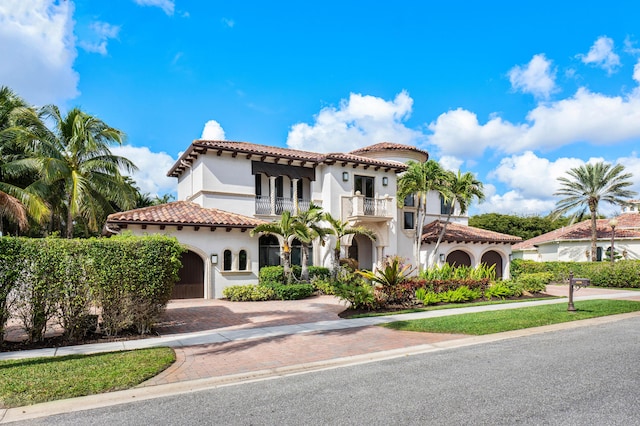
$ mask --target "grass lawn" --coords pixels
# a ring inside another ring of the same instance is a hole
[[[497,311],[463,314],[444,317],[394,322],[382,325],[383,326],[397,330],[442,333],[449,333],[475,335],[482,335],[572,321],[617,314],[640,311],[640,302],[623,300],[590,300],[573,303],[577,312],[567,312],[567,304],[563,303]]]
[[[8,408],[34,404],[49,401],[127,389],[139,384],[163,371],[175,361],[175,354],[171,348],[154,348],[148,349],[87,355],[74,355],[62,357],[35,358],[22,360],[10,360],[0,361],[0,408]]]

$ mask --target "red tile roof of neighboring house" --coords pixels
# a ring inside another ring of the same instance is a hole
[[[425,155],[428,159],[429,155],[427,151],[419,149],[417,147],[410,145],[399,144],[390,142],[383,142],[364,147],[350,152],[350,154],[360,154],[372,152],[397,151],[412,151],[420,153]]]
[[[591,221],[588,220],[552,231],[514,245],[513,250],[528,250],[533,249],[538,245],[544,244],[557,241],[580,240],[591,240]],[[618,223],[615,232],[615,238],[640,238],[640,213],[626,213],[617,217]],[[597,239],[608,239],[611,237],[612,229],[609,223],[611,219],[597,219]]]
[[[451,222],[446,225],[445,233],[442,240],[444,242],[462,242],[495,243],[503,243],[514,244],[523,240],[519,237],[482,229]],[[433,221],[424,227],[422,241],[428,243],[436,243],[445,221]]]
[[[252,228],[265,222],[261,220],[213,208],[204,208],[194,202],[181,201],[169,203],[126,211],[112,214],[107,217],[107,225],[125,225],[129,224],[152,225],[173,225],[235,228]]]
[[[331,164],[337,162],[371,165],[376,167],[385,168],[399,172],[406,169],[406,164],[395,161],[376,159],[361,156],[351,153],[347,154],[337,153],[324,154],[306,151],[255,144],[246,142],[228,141],[195,140],[172,167],[167,174],[169,176],[178,177],[193,161],[198,156],[208,151],[223,152],[230,152],[234,155],[243,154],[250,158],[272,157],[305,163],[310,163],[314,164],[325,163]]]

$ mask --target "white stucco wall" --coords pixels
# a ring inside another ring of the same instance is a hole
[[[223,289],[231,285],[258,284],[258,237],[251,237],[248,232],[242,232],[236,228],[227,233],[224,229],[218,229],[212,233],[208,228],[201,228],[196,232],[193,227],[184,227],[181,231],[174,226],[168,226],[165,230],[161,230],[156,226],[150,226],[146,230],[136,225],[131,225],[126,229],[135,235],[162,234],[176,237],[185,248],[196,253],[203,259],[204,269],[204,298],[223,298]],[[237,256],[240,250],[246,250],[248,257],[248,271],[238,271]],[[223,252],[227,249],[231,250],[234,259],[232,271],[223,271]],[[211,262],[211,254],[218,254],[218,263],[213,266]]]

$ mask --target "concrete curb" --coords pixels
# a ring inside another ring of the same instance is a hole
[[[495,342],[508,339],[602,324],[623,320],[640,316],[640,311],[624,314],[607,316],[526,329],[446,341],[355,356],[333,359],[240,374],[187,381],[163,385],[138,387],[132,389],[44,403],[8,409],[0,409],[0,424],[39,418],[54,415],[68,413],[157,398],[252,382],[349,366],[463,347]]]

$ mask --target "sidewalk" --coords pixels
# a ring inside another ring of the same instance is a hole
[[[176,362],[165,371],[134,389],[4,410],[0,408],[0,423],[33,418],[213,388],[243,382],[268,379],[284,375],[312,371],[485,343],[534,334],[599,324],[639,316],[633,313],[481,336],[402,332],[374,326],[382,323],[476,312],[510,309],[547,304],[567,303],[567,299],[552,299],[496,305],[477,306],[407,314],[353,319],[337,319],[337,313],[345,308],[335,298],[324,296],[300,302],[277,302],[271,305],[261,303],[253,306],[229,305],[220,301],[207,301],[175,302],[168,308],[166,329],[199,329],[204,326],[223,325],[213,329],[171,334],[156,338],[109,343],[7,353],[0,353],[0,359],[17,359],[35,357],[93,353],[161,346],[172,346],[176,352]],[[575,293],[574,301],[608,298],[640,300],[640,292],[585,288]],[[546,293],[561,296],[567,295],[567,286],[548,286]],[[199,316],[203,322],[190,323],[186,318]],[[213,318],[226,311],[229,317]],[[268,308],[279,308],[274,312],[268,312]],[[308,317],[311,322],[301,322]]]

